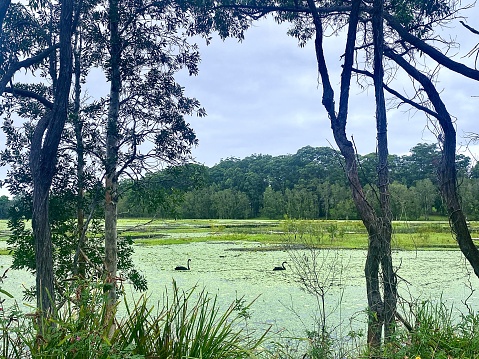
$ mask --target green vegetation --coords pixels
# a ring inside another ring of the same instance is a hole
[[[305,146],[293,154],[280,156],[254,155],[241,159],[229,157],[211,168],[201,165],[191,164],[163,169],[137,182],[128,180],[121,183],[122,194],[118,204],[119,211],[123,216],[142,217],[217,219],[233,218],[240,219],[281,219],[285,216],[297,219],[359,219],[340,159],[342,155],[330,148]],[[439,191],[435,162],[440,162],[441,154],[436,144],[418,144],[411,149],[411,154],[401,156],[393,155],[389,157],[391,205],[393,220],[430,220],[434,218],[445,218],[447,212]],[[456,155],[456,164],[461,182],[460,190],[463,201],[463,209],[470,220],[479,220],[479,196],[478,165],[472,166],[470,158],[463,155]],[[375,154],[357,155],[361,168],[361,178],[367,198],[370,203],[376,203],[377,189],[377,158]]]
[[[253,155],[243,159],[229,158],[210,168],[195,164],[169,167],[149,175],[140,181],[126,180],[120,183],[122,195],[119,199],[118,210],[122,217],[222,219],[228,218],[245,219],[261,218],[281,220],[286,214],[289,218],[304,219],[358,219],[358,214],[351,198],[349,186],[345,179],[338,152],[330,148],[305,146],[294,154],[274,157],[269,155]],[[433,165],[441,156],[436,144],[419,144],[412,148],[410,155],[390,155],[391,204],[394,220],[431,220],[444,217],[447,213],[438,190],[436,170]],[[472,166],[470,158],[463,155],[457,155],[457,167],[461,183],[460,190],[463,201],[463,209],[470,220],[479,220],[479,164]],[[364,182],[366,195],[374,204],[377,159],[373,153],[358,157],[361,164],[361,175]],[[8,219],[8,208],[12,205],[22,206],[17,203],[18,199],[10,200],[4,196],[0,198],[0,219]],[[0,238],[5,234],[0,226]],[[66,199],[62,198],[62,209]]]
[[[9,236],[10,232],[8,228],[8,224],[7,220],[0,220],[0,241],[4,241],[7,240],[8,236]]]
[[[249,324],[249,310],[254,308],[254,302],[246,305],[242,298],[236,299],[225,309],[219,306],[215,297],[196,287],[182,292],[173,281],[171,292],[165,291],[162,303],[152,304],[144,295],[131,305],[124,300],[117,305],[118,321],[113,331],[109,332],[110,324],[105,322],[106,297],[102,283],[72,282],[65,294],[68,299],[58,311],[54,320],[50,319],[42,336],[36,336],[38,323],[35,315],[22,312],[17,306],[3,309],[0,314],[0,358],[53,358],[58,359],[137,358],[152,358],[273,359],[297,359],[301,358],[322,359],[336,358],[351,359],[369,358],[362,331],[349,332],[346,337],[337,337],[330,335],[326,328],[322,333],[312,330],[305,333],[305,337],[286,338],[282,339],[267,330],[262,332],[254,331]],[[436,302],[426,301],[406,304],[401,308],[402,319],[396,323],[397,327],[394,336],[376,357],[395,359],[413,358],[418,359],[479,358],[479,316],[473,312],[458,315],[454,308],[446,306],[440,299]],[[11,296],[2,290],[1,296]]]
[[[392,359],[417,358],[423,359],[446,358],[479,358],[479,317],[476,313],[460,314],[458,319],[456,311],[452,307],[448,307],[441,301],[433,303],[428,301],[413,304],[412,309],[409,313],[410,317],[410,323],[414,323],[411,328],[400,327],[392,341],[385,348],[383,357]]]
[[[293,223],[314,227],[316,237],[315,246],[324,248],[367,249],[367,233],[360,220],[308,220],[302,221],[280,220],[158,220],[134,219],[119,219],[118,227],[120,236],[132,241],[138,245],[155,245],[178,244],[205,241],[245,241],[275,244],[291,244],[291,236],[285,234],[301,230],[290,226]],[[398,221],[394,222],[393,249],[407,250],[428,249],[458,249],[457,244],[452,236],[448,221],[422,221],[404,222]],[[5,220],[0,220],[0,231],[4,232],[0,240],[0,245],[7,240],[9,234]],[[479,222],[470,222],[471,235],[479,237]],[[5,244],[4,248],[0,250],[0,255],[9,254]]]
[[[204,291],[199,291],[194,288],[187,292],[181,292],[173,282],[172,293],[166,293],[161,307],[154,308],[144,296],[131,306],[124,302],[117,307],[120,318],[113,332],[109,332],[110,324],[106,322],[105,312],[107,300],[102,283],[85,283],[77,282],[70,287],[69,300],[58,312],[54,320],[45,324],[46,330],[41,337],[36,337],[37,329],[36,316],[25,314],[14,308],[0,317],[0,357],[5,358],[76,358],[80,359],[119,358],[247,358],[254,357],[267,333],[254,333],[243,330],[241,323],[249,306],[238,307],[238,301],[234,301],[226,310],[219,309],[215,298]]]
[[[216,220],[164,220],[137,226],[141,221],[136,222],[131,220],[125,221],[121,220],[120,223],[124,231],[122,235],[128,236],[132,233],[136,244],[159,245],[164,244],[187,243],[201,241],[254,241],[273,244],[301,244],[301,229],[298,223],[302,226],[314,227],[316,239],[314,245],[321,248],[332,248],[363,249],[367,248],[367,233],[360,221],[336,221],[314,220],[309,221],[245,220],[240,221]],[[406,250],[419,249],[456,249],[457,245],[451,233],[448,222],[394,222],[393,248]],[[293,232],[299,232],[295,242],[291,236]],[[471,229],[475,230],[476,223],[471,223]],[[134,232],[129,232],[127,228],[134,228]],[[293,223],[297,228],[291,227]]]

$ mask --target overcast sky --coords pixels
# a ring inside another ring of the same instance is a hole
[[[208,47],[199,41],[202,59],[199,75],[195,77],[182,76],[177,79],[186,89],[187,94],[200,100],[209,115],[205,118],[188,118],[201,142],[193,152],[198,162],[211,166],[228,157],[243,158],[252,154],[267,154],[274,155],[291,154],[305,146],[335,146],[328,118],[321,102],[322,88],[319,82],[313,42],[302,48],[298,47],[297,41],[286,34],[287,26],[277,24],[272,21],[263,21],[247,31],[245,40],[241,43],[234,39],[222,40],[215,38]],[[479,128],[476,124],[479,96],[479,84],[442,69],[439,78],[439,86],[451,114],[457,117],[458,136],[460,141],[465,132],[479,132]],[[358,151],[362,154],[374,152],[376,147],[375,135],[374,94],[372,87],[366,90],[353,85],[347,130],[349,136],[353,135]],[[430,142],[436,140],[426,128],[427,122],[424,116],[406,111],[407,105],[388,113],[390,153],[404,155],[419,142]],[[344,47],[343,39],[333,36],[326,41],[326,54],[332,82],[337,95],[340,76],[341,53]],[[479,42],[479,36],[470,35],[458,24],[458,28],[445,30],[452,36],[459,34],[462,45],[456,58],[473,66],[473,58],[460,58]],[[409,80],[402,75],[403,83],[396,81],[397,90],[407,87]],[[467,23],[479,29],[479,16],[473,16]],[[479,15],[479,7],[472,12]]]
[[[202,118],[193,117],[188,118],[199,139],[199,146],[192,151],[198,163],[212,166],[229,157],[243,158],[253,154],[268,154],[274,156],[293,153],[305,146],[335,146],[326,112],[321,104],[322,88],[318,80],[317,65],[312,41],[303,48],[298,47],[296,40],[286,35],[287,26],[270,20],[259,22],[246,32],[246,39],[240,43],[234,39],[221,40],[215,37],[208,47],[203,41],[198,41],[202,60],[198,76],[190,77],[183,71],[176,79],[185,89],[187,96],[198,98],[209,116]],[[451,114],[457,117],[458,142],[464,143],[464,134],[468,132],[479,132],[477,124],[479,93],[479,83],[451,73],[444,68],[439,75],[439,88]],[[362,89],[358,86],[352,86],[347,132],[354,140],[360,154],[374,153],[376,146],[374,108],[374,94],[372,88]],[[404,155],[416,144],[422,142],[431,143],[435,140],[427,128],[427,122],[424,116],[406,111],[407,106],[388,112],[390,154]],[[345,44],[341,37],[332,36],[326,40],[325,48],[332,82],[337,96],[340,77],[341,55]],[[454,58],[474,67],[474,58],[461,58],[479,42],[479,37],[466,31],[457,22],[456,27],[445,29],[445,33],[457,39],[462,45]],[[93,74],[87,83],[89,95],[104,95],[108,92],[108,85]],[[468,12],[467,24],[479,29],[479,7]],[[408,88],[408,78],[398,74],[399,80],[395,82],[397,91]],[[479,152],[478,146],[472,146],[472,155],[477,157]],[[4,145],[4,135],[0,134],[0,146]],[[0,172],[0,177],[6,176],[4,167]],[[0,195],[6,192],[0,189]]]

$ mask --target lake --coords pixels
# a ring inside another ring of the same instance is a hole
[[[173,279],[181,290],[188,290],[195,286],[206,289],[211,295],[218,295],[219,303],[225,308],[236,299],[244,298],[246,303],[255,300],[249,312],[251,316],[247,324],[252,328],[263,329],[271,326],[272,332],[286,336],[304,336],[306,330],[314,330],[314,317],[318,312],[318,303],[314,296],[302,290],[292,269],[292,255],[309,257],[310,252],[304,249],[288,250],[265,244],[246,242],[200,242],[198,243],[155,246],[135,245],[134,261],[139,271],[145,275],[148,281],[150,299],[152,305],[161,300],[166,288],[171,288]],[[407,301],[414,299],[440,299],[460,310],[466,309],[462,301],[471,294],[468,283],[477,288],[479,283],[470,270],[461,253],[457,251],[397,251],[393,253],[393,261],[399,276],[399,294]],[[342,337],[351,330],[366,330],[366,316],[365,311],[367,304],[365,289],[364,266],[366,250],[321,250],[318,257],[319,275],[327,275],[331,265],[336,264],[335,277],[324,278],[325,288],[329,290],[325,296],[329,326],[338,328],[337,335]],[[28,286],[35,282],[33,276],[21,271],[10,271],[2,288],[15,294],[18,301],[22,285]],[[190,271],[174,271],[176,265],[186,265],[188,257],[192,259]],[[0,264],[5,270],[11,264],[10,256],[0,256]],[[477,311],[479,302],[477,293],[473,293],[468,302]],[[287,260],[286,271],[272,271],[273,267],[280,265]]]
[[[203,242],[197,243],[162,246],[136,246],[134,260],[139,269],[147,276],[152,301],[160,300],[164,288],[170,287],[173,278],[179,287],[186,290],[196,285],[219,297],[220,303],[228,305],[237,298],[244,297],[247,303],[257,298],[250,309],[252,326],[261,327],[271,326],[274,331],[284,331],[293,335],[304,335],[305,331],[314,329],[314,317],[317,313],[318,304],[314,296],[302,290],[290,265],[286,264],[287,271],[272,271],[273,267],[278,266],[284,261],[294,262],[290,255],[311,257],[308,250],[269,250],[277,247],[263,244],[246,242]],[[394,266],[398,267],[399,283],[399,293],[405,301],[432,299],[440,299],[462,310],[466,309],[462,302],[471,293],[467,286],[469,279],[476,289],[479,281],[472,275],[460,251],[456,251],[398,251],[393,253]],[[366,329],[366,316],[365,311],[367,304],[365,289],[364,268],[366,250],[322,250],[318,255],[319,275],[327,276],[332,264],[336,263],[336,271],[343,274],[324,279],[328,291],[325,297],[327,306],[328,322],[331,327],[335,327],[342,322],[342,332]],[[187,258],[191,258],[191,270],[182,272],[173,270],[176,265],[186,265]],[[475,292],[469,299],[468,303],[478,304],[478,296]]]

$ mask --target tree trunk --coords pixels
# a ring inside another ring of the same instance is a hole
[[[384,53],[393,60],[422,85],[436,112],[436,117],[443,131],[442,142],[442,158],[438,174],[440,185],[441,193],[446,203],[450,223],[461,251],[472,267],[476,276],[479,277],[479,252],[472,240],[467,221],[460,204],[457,186],[457,179],[455,159],[456,143],[456,134],[452,120],[432,81],[426,76],[420,72],[399,55],[390,50]]]
[[[322,102],[329,116],[335,140],[345,161],[345,169],[352,193],[353,200],[368,233],[369,246],[365,267],[366,285],[369,309],[368,342],[372,350],[380,347],[382,339],[382,329],[385,319],[390,329],[394,313],[397,294],[395,276],[392,267],[390,246],[391,236],[391,219],[388,189],[387,156],[387,132],[383,91],[376,91],[377,100],[378,132],[378,143],[380,147],[379,184],[381,191],[380,199],[383,215],[378,217],[373,208],[368,202],[362,188],[359,177],[355,150],[352,142],[347,139],[346,129],[350,83],[354,56],[357,26],[359,19],[361,0],[353,1],[349,21],[343,68],[341,76],[339,112],[335,113],[334,94],[329,77],[322,44],[323,40],[322,22],[313,0],[308,0],[308,4],[311,10],[316,32],[315,45],[318,68],[323,83],[323,95]],[[378,37],[376,41],[378,48],[376,53],[378,56],[375,68],[382,87],[382,66],[381,51],[382,37]],[[383,270],[383,282],[386,301],[381,298],[379,273],[380,265]],[[381,21],[381,8],[375,21]],[[376,23],[376,31],[381,31],[381,24]],[[385,334],[390,335],[389,328]],[[375,6],[380,6],[377,0]]]
[[[392,223],[392,214],[390,205],[389,182],[388,157],[387,118],[383,84],[384,75],[383,64],[384,39],[383,16],[383,0],[374,0],[373,7],[372,23],[373,39],[374,76],[373,76],[375,92],[376,115],[378,150],[378,181],[379,199],[381,214],[377,222],[380,243],[379,250],[379,261],[381,265],[384,302],[384,327],[385,339],[388,340],[394,332],[394,319],[396,310],[397,298],[397,281],[395,273],[393,269],[391,251]]]
[[[82,49],[81,42],[81,34],[76,35],[74,58],[74,73],[75,77],[74,100],[73,111],[72,115],[76,142],[77,166],[76,168],[77,180],[77,234],[78,242],[73,265],[73,273],[85,279],[86,274],[86,262],[84,254],[85,250],[85,233],[84,228],[85,224],[84,205],[84,181],[85,183],[84,166],[85,162],[84,157],[83,128],[83,123],[80,117],[81,87],[81,53]]]
[[[118,122],[120,101],[121,81],[120,67],[121,49],[120,39],[118,27],[119,25],[119,7],[118,0],[110,0],[109,18],[110,36],[110,99],[107,128],[106,171],[105,188],[106,186],[105,205],[105,263],[107,274],[107,279],[111,284],[109,291],[109,312],[107,316],[109,320],[114,316],[114,308],[116,301],[117,253],[117,196],[118,180],[117,175],[118,153]]]
[[[49,220],[48,207],[49,191],[56,168],[56,161],[59,143],[67,117],[68,100],[71,84],[72,62],[72,50],[71,45],[73,4],[72,0],[62,0],[61,4],[60,33],[60,66],[57,86],[54,90],[55,97],[52,111],[47,113],[39,122],[35,128],[31,143],[30,160],[30,165],[33,181],[33,206],[32,223],[35,241],[36,277],[36,288],[37,304],[42,316],[52,314],[52,308],[55,299],[52,243]]]
[[[53,262],[53,251],[48,209],[50,184],[47,177],[38,176],[34,179],[33,200],[33,207],[32,224],[35,241],[36,279],[36,285],[37,307],[43,315],[49,316],[52,312],[52,308],[55,302]]]

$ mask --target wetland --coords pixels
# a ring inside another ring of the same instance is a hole
[[[315,256],[319,281],[325,290],[327,324],[342,336],[351,331],[358,332],[366,330],[366,311],[367,304],[363,269],[366,256],[367,237],[359,222],[351,221],[158,221],[122,220],[119,224],[120,234],[134,236],[134,264],[148,281],[147,295],[151,304],[160,306],[166,292],[171,291],[173,280],[183,292],[195,287],[206,290],[211,296],[217,296],[218,303],[225,308],[235,301],[249,305],[247,325],[253,330],[271,328],[271,332],[284,337],[303,337],[308,330],[314,330],[316,320],[321,313],[318,298],[302,288],[296,267],[302,263],[297,259]],[[464,311],[478,303],[477,294],[471,290],[476,281],[462,255],[456,247],[446,222],[395,223],[393,260],[399,279],[399,293],[403,304],[430,299],[444,302],[459,311]],[[2,288],[12,293],[17,301],[21,301],[21,288],[33,284],[34,276],[21,271],[11,271]],[[126,284],[126,297],[135,300],[141,296]],[[0,256],[2,268],[7,269],[11,262],[11,256]],[[187,271],[175,271],[175,266],[184,265],[191,258],[191,269]],[[272,271],[285,260],[287,269],[283,271]]]

